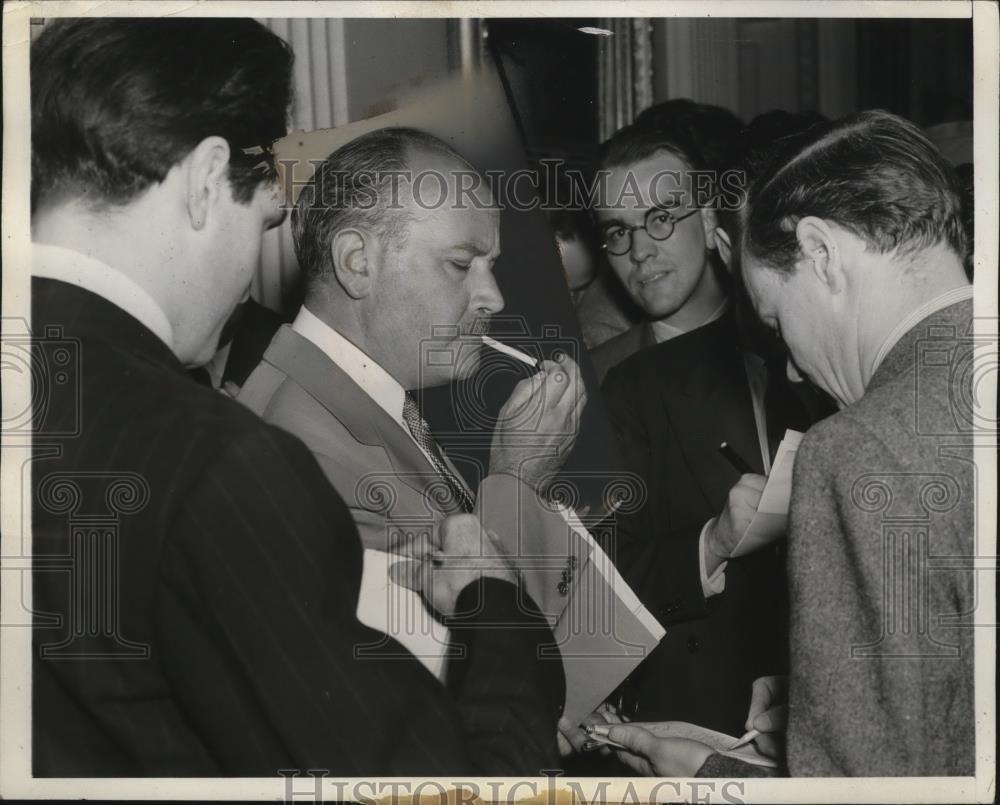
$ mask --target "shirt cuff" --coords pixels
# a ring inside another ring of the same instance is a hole
[[[699,567],[702,590],[706,599],[723,592],[725,588],[725,571],[728,561],[723,561],[714,572],[711,577],[707,576],[705,554],[706,549],[705,542],[707,529],[711,519],[703,526],[699,538]]]

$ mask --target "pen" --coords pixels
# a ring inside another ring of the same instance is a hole
[[[529,355],[515,348],[497,341],[486,335],[482,335],[481,338],[484,344],[500,352],[510,356],[532,367],[538,367],[538,361]]]
[[[749,474],[753,472],[752,468],[749,465],[727,442],[723,442],[719,447],[719,451],[730,463],[736,470],[742,474]]]
[[[734,744],[726,751],[731,751],[741,747],[751,742],[761,734],[757,729],[752,729],[746,733]]]

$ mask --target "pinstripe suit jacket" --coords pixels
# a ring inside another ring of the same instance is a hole
[[[479,613],[452,627],[453,638],[466,653],[451,669],[447,690],[415,660],[355,655],[358,648],[381,638],[354,618],[361,568],[361,545],[349,512],[302,443],[237,404],[190,381],[168,348],[132,317],[97,296],[57,281],[34,279],[35,437],[33,459],[34,566],[33,769],[36,776],[272,776],[280,769],[323,768],[338,776],[381,776],[448,773],[533,774],[554,762],[557,709],[547,703],[564,701],[561,664],[536,660],[538,644],[553,639],[541,616],[519,607],[514,586],[493,579],[462,592],[458,607]],[[482,629],[482,620],[511,624],[506,630]]]

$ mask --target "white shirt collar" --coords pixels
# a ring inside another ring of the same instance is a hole
[[[974,297],[972,284],[957,287],[939,295],[914,310],[896,325],[886,338],[876,356],[871,371],[872,377],[890,351],[902,338],[906,334],[922,320],[935,313],[958,302]]]
[[[321,350],[339,367],[395,421],[409,432],[402,416],[405,390],[394,378],[367,354],[303,306],[292,325],[294,331],[311,342]]]
[[[729,301],[727,297],[706,319],[691,327],[683,328],[677,326],[663,321],[652,321],[651,326],[656,343],[662,343],[666,341],[697,329],[715,321],[722,317],[728,306]]]
[[[164,311],[149,293],[124,273],[98,260],[73,250],[48,244],[32,243],[32,276],[65,282],[96,294],[135,318],[172,349],[174,342],[172,325]]]

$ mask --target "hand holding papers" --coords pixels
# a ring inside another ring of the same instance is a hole
[[[563,662],[567,692],[563,716],[572,724],[577,724],[593,711],[657,645],[666,632],[638,599],[576,515],[568,509],[542,508],[521,504],[521,496],[535,493],[509,475],[488,476],[480,487],[476,508],[483,525],[501,535],[504,551],[521,576],[523,588],[548,619],[555,635],[555,644],[543,650],[543,656]],[[564,533],[564,540],[541,539],[541,534]]]
[[[375,630],[392,636],[411,654],[440,679],[444,679],[445,657],[450,638],[450,631],[433,616],[417,592],[397,583],[390,573],[390,565],[409,561],[400,556],[365,548],[363,556],[363,569],[356,615],[360,622]]]
[[[664,773],[663,765],[669,760],[671,754],[683,753],[692,754],[703,761],[706,756],[704,752],[694,754],[686,742],[696,742],[719,754],[759,766],[774,768],[780,766],[777,761],[760,753],[752,742],[746,743],[742,739],[682,721],[661,722],[635,722],[618,726],[604,726],[598,725],[588,728],[592,739],[603,742],[612,747],[632,752],[639,751],[656,772]],[[693,775],[698,767],[680,770],[688,776]]]
[[[731,553],[734,558],[748,554],[779,538],[786,532],[791,493],[792,475],[797,448],[804,434],[791,430],[786,430],[785,436],[779,446],[756,512],[747,528]]]

